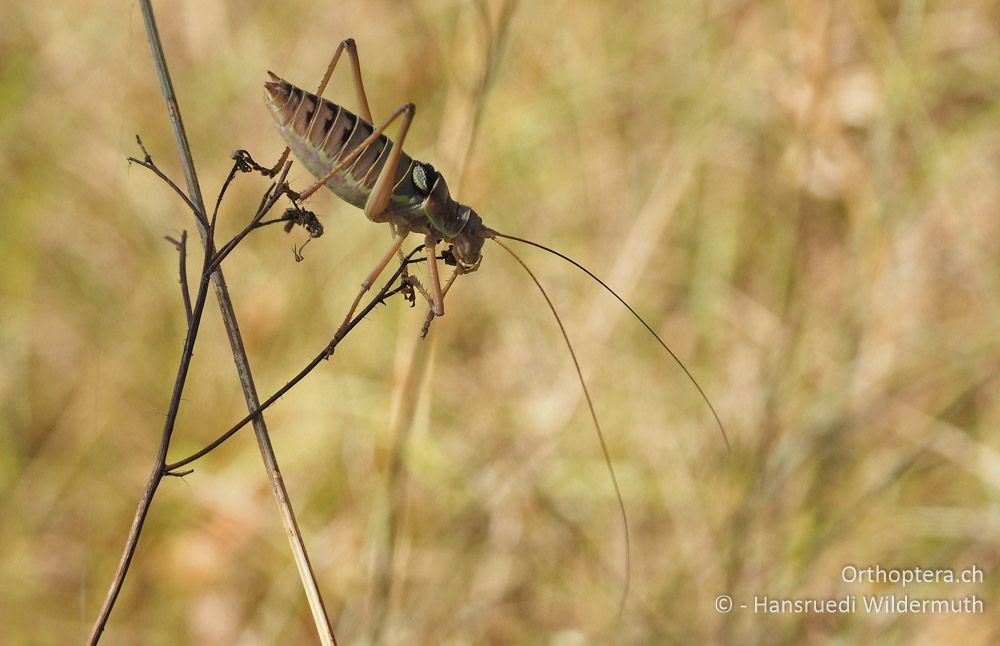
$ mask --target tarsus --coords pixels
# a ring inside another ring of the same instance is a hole
[[[613,485],[622,519],[625,537],[625,575],[624,586],[619,604],[618,615],[622,615],[629,591],[631,574],[631,552],[629,524],[621,491],[606,442],[578,360],[565,328],[558,313],[546,291],[534,274],[521,258],[506,245],[493,237],[494,241],[516,260],[527,273],[535,284],[545,299],[558,325],[569,350],[596,432],[610,477]],[[502,237],[516,239],[509,236],[496,235]]]
[[[652,328],[620,295],[600,278],[578,262],[562,253],[544,245],[527,239],[492,231],[495,241],[500,244],[496,237],[504,238],[524,243],[546,251],[568,262],[585,273],[616,298],[646,329],[659,343],[680,367],[697,390],[710,410],[717,424],[727,448],[730,454],[732,450],[727,433],[719,415],[704,390],[686,366],[674,352]],[[501,244],[508,252],[512,253],[505,245]]]

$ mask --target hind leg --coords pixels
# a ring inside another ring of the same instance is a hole
[[[370,123],[375,123],[372,114],[364,88],[360,67],[360,62],[355,42],[350,38],[344,40],[338,45],[319,85],[315,94],[321,97],[329,82],[342,54],[346,50],[351,63],[352,77],[361,117]],[[286,161],[290,150],[286,146],[278,161],[269,173],[274,176]],[[313,124],[309,124],[311,129]]]

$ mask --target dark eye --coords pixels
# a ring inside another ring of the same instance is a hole
[[[421,193],[425,195],[429,194],[437,178],[437,171],[429,164],[418,162],[414,164],[412,175],[413,183]]]

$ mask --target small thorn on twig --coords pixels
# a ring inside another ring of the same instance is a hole
[[[166,476],[173,477],[182,478],[194,472],[194,468],[181,471],[164,471],[163,476],[168,477]]]

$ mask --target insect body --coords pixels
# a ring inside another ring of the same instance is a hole
[[[323,184],[345,201],[364,210],[371,221],[390,223],[394,229],[393,246],[370,276],[372,283],[410,232],[424,234],[431,270],[431,292],[421,289],[436,315],[443,315],[443,292],[438,275],[435,245],[442,240],[450,244],[456,263],[456,274],[474,271],[479,267],[484,240],[494,235],[473,209],[454,200],[443,177],[430,164],[415,160],[402,151],[402,143],[414,112],[412,104],[404,105],[381,127],[318,95],[305,91],[271,73],[271,80],[265,84],[265,100],[288,147],[320,181],[300,196],[306,197]],[[401,114],[404,120],[399,143],[393,142],[382,131]],[[356,56],[350,43],[347,51]],[[371,285],[367,280],[362,293]],[[360,75],[355,79],[360,89]],[[370,112],[364,100],[364,111]]]
[[[265,100],[288,147],[319,180],[299,195],[303,200],[324,185],[351,205],[363,208],[370,221],[388,223],[393,231],[393,244],[362,284],[362,288],[344,321],[346,326],[362,297],[395,255],[399,255],[403,240],[412,232],[423,234],[431,278],[430,291],[413,281],[431,305],[429,319],[443,314],[443,298],[458,275],[477,270],[481,260],[481,250],[486,239],[492,239],[525,269],[545,298],[556,319],[568,347],[587,402],[618,500],[626,536],[626,564],[628,560],[628,526],[624,505],[598,419],[572,346],[553,304],[530,269],[500,238],[522,242],[549,252],[582,270],[622,303],[682,368],[711,410],[725,439],[726,433],[711,402],[687,368],[659,336],[611,287],[576,261],[548,247],[526,239],[499,233],[485,226],[476,211],[452,199],[444,178],[429,164],[413,159],[401,149],[416,108],[410,103],[399,108],[381,125],[376,127],[364,92],[356,49],[352,39],[341,43],[316,94],[309,93],[272,74],[265,86]],[[355,89],[361,108],[360,116],[320,96],[344,49],[351,59]],[[435,247],[442,240],[451,244],[456,267],[443,289],[440,282]],[[394,142],[382,133],[393,121],[402,117],[399,139]],[[283,164],[287,150],[276,168]]]
[[[358,146],[375,132],[375,126],[335,103],[303,90],[272,74],[272,80],[265,85],[267,103],[278,125],[279,131],[293,152],[314,175],[321,178],[352,152],[357,152],[355,160],[328,179],[324,185],[348,203],[363,209],[371,195],[378,176],[389,156],[393,143],[383,133],[358,152]],[[437,236],[455,245],[455,256],[466,272],[478,267],[483,243],[489,232],[473,209],[452,199],[445,178],[429,164],[414,160],[401,150],[393,177],[388,209],[371,217],[374,222],[392,222],[413,232]]]

